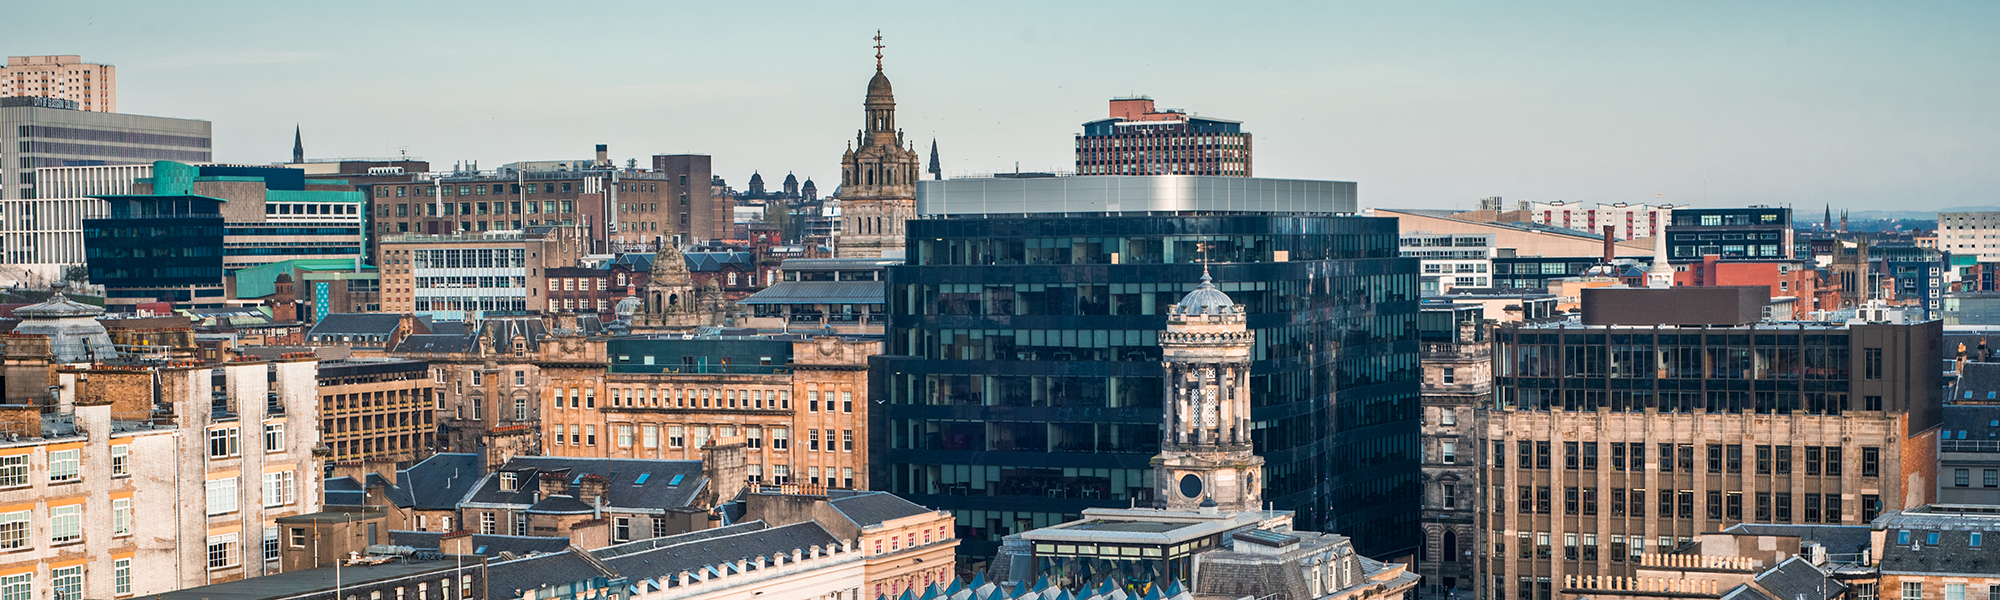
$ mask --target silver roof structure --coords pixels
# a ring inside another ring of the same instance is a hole
[[[916,211],[924,216],[978,215],[1219,212],[1328,214],[1357,212],[1356,182],[1185,175],[1009,177],[917,181]]]

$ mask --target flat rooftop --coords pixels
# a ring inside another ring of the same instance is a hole
[[[1045,214],[1168,213],[1190,212],[1229,213],[1355,214],[1358,210],[1356,182],[1187,175],[1097,175],[1020,178],[1002,177],[918,181],[916,201],[917,213],[927,216],[967,216]]]

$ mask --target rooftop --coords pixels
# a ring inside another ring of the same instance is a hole
[[[382,564],[319,568],[261,576],[237,581],[189,588],[151,596],[156,600],[257,600],[306,596],[313,593],[333,590],[337,587],[353,587],[376,582],[457,570],[468,564],[473,568],[480,566],[477,561],[463,561],[455,559],[433,561],[407,560]]]
[[[1350,182],[1222,176],[1173,175],[1109,176],[1065,176],[1026,178],[976,178],[918,181],[916,200],[917,213],[927,216],[964,216],[1046,214],[1080,214],[1182,212],[1341,214],[1357,213],[1356,183]]]

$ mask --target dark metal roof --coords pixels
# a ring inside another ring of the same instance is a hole
[[[448,573],[461,566],[458,560],[392,562],[380,565],[363,565],[309,569],[254,577],[237,581],[182,589],[151,596],[159,600],[257,600],[299,597],[334,590],[337,584],[342,587],[361,586],[376,582],[419,576],[428,578],[437,573]]]
[[[331,505],[360,505],[365,504],[366,495],[359,482],[348,476],[342,476],[323,480],[324,498],[324,504]]]
[[[738,304],[886,304],[886,281],[804,282],[787,281],[774,284],[767,288],[739,301]]]
[[[2000,538],[2000,516],[1976,513],[1932,512],[1927,507],[1906,511],[1892,511],[1874,520],[1873,527],[1886,530],[1884,547],[1877,549],[1881,557],[1878,567],[1881,572],[1958,574],[1975,573],[2000,573]],[[1982,535],[1981,546],[1971,546],[1970,537],[1975,531]],[[1904,531],[1910,532],[1910,543],[1902,543],[1899,534]],[[1938,536],[1934,542],[1929,537],[1933,535]]]
[[[726,252],[688,252],[684,254],[687,267],[690,272],[709,272],[721,270],[724,266],[733,264],[747,267],[753,263],[753,255],[749,252],[744,252],[724,251]]]
[[[1990,441],[2000,440],[2000,405],[1947,405],[1943,407],[1943,429],[1940,439],[1953,440],[1985,440]]]

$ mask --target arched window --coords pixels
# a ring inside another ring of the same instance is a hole
[[[867,173],[867,181],[866,185],[874,185],[874,172],[871,168]]]
[[[668,295],[668,307],[678,307],[678,294]]]
[[[1456,557],[1458,553],[1458,545],[1455,531],[1448,530],[1443,533],[1441,548],[1442,546],[1442,562],[1456,562]]]

